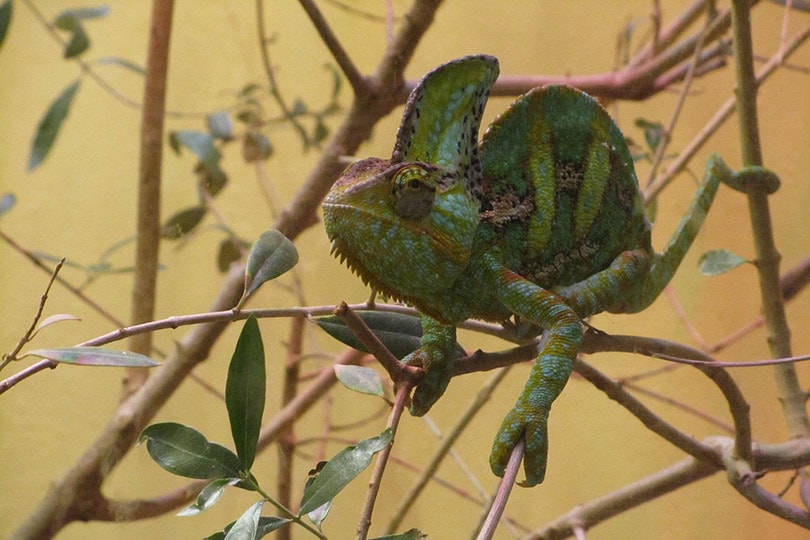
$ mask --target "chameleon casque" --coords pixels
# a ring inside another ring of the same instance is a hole
[[[490,55],[467,56],[439,66],[421,80],[408,99],[391,159],[363,159],[348,168],[330,191],[323,204],[326,230],[335,251],[372,289],[415,306],[422,315],[421,348],[403,360],[426,370],[412,397],[411,414],[424,415],[442,395],[452,375],[456,325],[469,318],[504,322],[511,317],[544,330],[536,361],[524,389],[495,437],[489,465],[501,477],[514,446],[524,437],[526,485],[540,484],[545,476],[548,446],[547,423],[550,407],[567,382],[584,333],[581,319],[600,312],[638,312],[652,303],[670,279],[701,226],[723,174],[714,174],[715,167],[728,171],[717,156],[712,157],[691,206],[662,254],[655,254],[631,155],[624,137],[606,111],[591,96],[566,86],[538,87],[519,98],[488,127],[479,145],[478,130],[489,92],[498,75],[498,60]]]

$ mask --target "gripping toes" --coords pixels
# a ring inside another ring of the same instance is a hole
[[[430,352],[420,349],[403,360],[407,364],[422,366],[426,373],[414,391],[410,408],[410,413],[415,416],[422,416],[427,413],[443,394],[449,384],[452,374],[452,358],[448,361],[439,354],[437,358],[432,358]]]
[[[495,438],[490,459],[490,465],[493,472],[498,476],[503,476],[507,464],[513,450],[523,436],[525,443],[524,468],[526,479],[523,485],[530,487],[543,482],[547,465],[548,443],[547,425],[549,411],[545,408],[535,409],[528,407],[523,407],[519,402],[506,416]]]

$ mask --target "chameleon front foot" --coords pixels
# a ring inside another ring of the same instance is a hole
[[[421,366],[426,372],[414,391],[409,411],[414,416],[422,416],[427,413],[444,393],[449,384],[452,374],[452,362],[430,362],[426,351],[419,350],[404,359],[405,363]]]
[[[512,452],[523,436],[525,442],[524,467],[526,479],[522,484],[527,487],[532,487],[543,482],[546,470],[548,450],[548,440],[547,427],[549,410],[545,409],[534,410],[523,408],[519,404],[507,414],[495,439],[490,457],[490,465],[493,473],[500,477],[503,476]]]

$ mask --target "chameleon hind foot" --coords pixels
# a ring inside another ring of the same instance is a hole
[[[520,484],[529,487],[542,483],[546,472],[548,449],[548,437],[547,430],[549,409],[524,408],[517,405],[506,416],[495,438],[490,458],[490,467],[495,475],[502,477],[513,450],[522,437],[525,443],[525,450],[523,460],[523,464],[526,480]]]

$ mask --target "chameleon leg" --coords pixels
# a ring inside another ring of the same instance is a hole
[[[425,371],[425,376],[415,389],[410,409],[411,414],[415,416],[423,416],[444,393],[452,376],[453,363],[455,355],[456,331],[455,327],[451,325],[445,325],[428,316],[423,316],[421,320],[423,333],[421,341],[421,348],[405,358],[404,362],[421,366]]]
[[[569,376],[582,339],[582,327],[578,316],[559,296],[536,285],[507,269],[500,267],[498,280],[501,300],[513,312],[545,329],[537,360],[522,393],[513,408],[506,416],[494,441],[489,464],[496,475],[502,476],[511,453],[522,436],[525,442],[524,470],[526,475],[525,485],[531,486],[543,482],[547,461],[548,445],[547,422],[551,405],[563,389]]]
[[[553,292],[564,299],[582,319],[603,311],[606,306],[617,306],[621,301],[629,287],[645,276],[650,268],[650,256],[644,249],[622,252],[608,268],[580,282],[571,285],[555,287]]]

